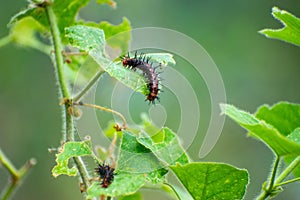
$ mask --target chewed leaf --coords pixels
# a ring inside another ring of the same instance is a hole
[[[243,169],[239,169],[229,165],[220,163],[192,163],[181,166],[179,165],[171,166],[171,168],[179,179],[189,192],[195,200],[220,199],[242,199],[245,193],[246,188],[248,183],[248,172]]]
[[[114,179],[110,185],[106,188],[102,188],[99,182],[95,182],[87,189],[87,193],[88,193],[87,199],[91,199],[95,197],[99,197],[101,195],[109,196],[113,197],[123,195],[129,195],[134,193],[138,190],[144,185],[146,180],[144,174],[140,174],[124,173],[119,172],[115,175]]]
[[[80,22],[81,25],[84,25],[93,27],[98,28],[103,30],[105,34],[105,38],[108,45],[113,48],[120,48],[123,53],[127,52],[128,46],[130,40],[130,36],[131,32],[130,33],[131,27],[130,22],[127,18],[123,17],[123,20],[120,24],[114,25],[106,21],[101,21],[99,24],[94,22]]]
[[[87,141],[77,142],[68,142],[64,144],[60,153],[56,155],[56,161],[57,165],[53,167],[52,171],[52,175],[55,177],[60,176],[58,175],[64,174],[70,176],[76,176],[78,170],[74,167],[70,168],[68,166],[68,162],[70,158],[80,156],[85,156],[92,155],[92,146],[90,140],[85,140]]]
[[[277,39],[294,44],[300,46],[300,19],[288,12],[280,9],[276,7],[273,7],[272,11],[272,15],[281,22],[284,26],[283,28],[279,29],[264,29],[259,32],[270,38]]]
[[[173,165],[177,163],[182,164],[187,164],[189,161],[188,157],[179,142],[177,137],[175,133],[171,132],[173,131],[166,127],[165,126],[162,130],[155,135],[151,137],[147,134],[143,132],[142,132],[138,138],[138,141],[145,146],[151,150],[156,156],[158,158],[162,161],[169,165]],[[154,140],[158,138],[163,138],[159,140],[161,141],[156,141]]]
[[[136,137],[128,131],[124,131],[122,141],[120,148],[120,152],[118,162],[118,171],[126,173],[138,174],[142,174],[146,175],[147,180],[153,183],[160,182],[164,180],[164,176],[167,172],[162,162],[160,162],[152,152],[137,141]]]
[[[109,60],[105,54],[104,50],[105,44],[105,38],[103,30],[98,28],[80,25],[72,26],[73,27],[66,28],[66,35],[69,39],[71,44],[76,47],[87,52],[96,62],[100,66],[113,77],[134,90],[143,94],[148,94],[147,82],[143,76],[133,71],[122,66],[121,62],[113,62]],[[169,62],[173,63],[174,61],[171,56],[171,54],[163,54],[159,56],[153,56],[153,59],[155,59],[159,62],[165,62],[163,63]],[[145,56],[149,56],[146,53]]]
[[[222,112],[229,116],[231,118],[249,131],[250,136],[252,136],[261,140],[265,143],[279,156],[290,155],[290,154],[299,155],[300,153],[300,145],[286,137],[283,133],[279,132],[279,130],[275,128],[277,123],[277,122],[270,118],[271,115],[267,114],[267,113],[263,115],[261,110],[258,113],[259,119],[253,115],[244,111],[240,110],[235,107],[231,105],[221,104],[221,108]],[[263,119],[265,115],[266,119]]]
[[[105,42],[105,38],[103,30],[97,28],[84,26],[82,25],[78,25],[70,27],[69,27],[65,29],[65,34],[67,38],[69,38],[71,45],[87,52],[90,54],[92,53],[93,55],[95,54],[100,58],[106,59],[105,58],[104,52]]]
[[[151,58],[151,60],[152,60],[166,66],[167,65],[169,64],[174,65],[176,64],[176,61],[174,59],[172,54],[168,53],[149,53],[147,54],[146,55],[146,56]]]

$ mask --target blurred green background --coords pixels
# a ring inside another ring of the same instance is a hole
[[[190,1],[167,0],[163,1],[154,0],[148,1],[126,0],[128,1],[117,1],[118,7],[115,11],[108,6],[99,6],[93,1],[79,13],[81,18],[98,22],[102,20],[107,20],[116,24],[120,23],[123,16],[127,17],[131,22],[133,28],[152,26],[169,28],[184,33],[199,42],[208,52],[220,70],[225,84],[228,103],[252,112],[260,105],[265,103],[272,104],[282,100],[298,103],[300,99],[298,91],[300,69],[299,64],[300,48],[280,41],[267,39],[256,32],[264,28],[277,28],[282,26],[270,15],[271,8],[275,5],[300,17],[300,2],[295,0],[285,1],[256,0],[250,1]],[[81,199],[76,178],[69,178],[62,176],[56,179],[52,177],[50,171],[54,164],[54,154],[48,153],[47,149],[59,145],[61,130],[60,114],[52,65],[48,57],[39,52],[10,44],[0,49],[1,66],[0,71],[0,145],[2,149],[17,167],[21,166],[25,161],[32,157],[36,158],[38,163],[28,176],[22,187],[18,190],[13,199],[62,199]],[[252,199],[259,193],[261,185],[266,178],[273,158],[270,150],[264,145],[251,138],[247,138],[244,130],[230,120],[226,120],[222,134],[212,152],[201,161],[213,161],[229,163],[238,167],[248,169],[251,181],[245,199]],[[5,1],[0,8],[0,37],[8,35],[7,23],[13,15],[26,6],[26,0],[22,1]],[[283,199],[296,200],[300,197],[299,182],[288,185],[283,193],[279,195],[277,199]],[[194,160],[199,161],[198,155],[200,140],[204,136],[199,136],[188,150]],[[192,72],[185,71],[184,62],[178,58],[176,68],[187,76]],[[8,175],[0,165],[0,190],[6,181]],[[209,101],[208,94],[203,95],[197,93],[201,106]],[[146,190],[146,199],[152,199],[154,191]],[[176,130],[178,120],[174,120],[174,124],[170,123],[166,124]],[[166,199],[166,195],[160,194],[159,199]],[[111,81],[107,75],[105,85]],[[198,88],[197,83],[192,83],[193,87]],[[138,102],[145,97],[138,96]],[[204,110],[203,116],[210,110]],[[139,116],[137,111],[133,116]]]

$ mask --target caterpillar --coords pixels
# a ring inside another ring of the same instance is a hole
[[[149,61],[150,61],[150,57],[146,57],[145,55],[141,54],[138,56],[136,52],[134,58],[130,58],[129,53],[127,54],[129,55],[122,57],[122,64],[123,66],[133,70],[136,71],[136,69],[138,69],[142,71],[143,75],[146,79],[147,81],[147,85],[148,93],[145,100],[146,101],[148,100],[150,103],[155,104],[155,103],[156,98],[159,102],[158,92],[159,94],[159,79],[158,74],[155,70],[155,69]]]
[[[101,166],[99,163],[97,168],[95,168],[95,172],[99,175],[101,180],[102,180],[101,184],[103,188],[107,188],[112,182],[114,179],[114,175],[115,175],[114,171],[115,169],[104,163]]]

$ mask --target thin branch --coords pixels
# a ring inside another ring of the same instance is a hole
[[[271,192],[273,188],[276,175],[277,169],[278,169],[278,165],[280,160],[279,156],[276,155],[275,161],[273,167],[271,174],[271,176],[269,184],[267,191]]]
[[[89,178],[88,172],[81,158],[82,157],[74,157],[73,159],[75,163],[76,164],[81,178],[84,185],[85,185],[85,189],[87,189],[90,185],[90,180],[89,182],[90,176]]]
[[[0,48],[8,44],[12,41],[12,39],[10,35],[6,36],[0,39]]]
[[[77,102],[81,100],[81,99],[89,90],[99,79],[105,72],[106,71],[99,70],[94,76],[86,85],[73,99],[74,102]]]
[[[84,106],[94,108],[108,112],[110,112],[114,114],[119,116],[122,120],[123,122],[122,129],[126,129],[127,127],[127,125],[125,117],[120,113],[114,110],[100,106],[92,104],[88,104],[80,102],[76,103],[78,102],[73,102],[73,105]]]
[[[283,186],[284,185],[295,182],[300,181],[300,177],[293,179],[283,182],[280,183],[275,185],[275,187]]]
[[[300,156],[299,156],[293,160],[285,169],[278,177],[275,181],[275,185],[276,185],[282,182],[298,165],[299,167],[300,161]]]
[[[276,155],[275,162],[274,160],[273,168],[271,173],[270,180],[268,187],[266,188],[263,187],[262,190],[261,194],[255,199],[259,200],[263,200],[267,198],[267,197],[271,195],[274,188],[274,183],[276,175],[276,174],[278,167],[280,159],[280,157]]]
[[[273,190],[274,190],[278,187],[285,184],[296,181],[298,181],[294,179],[289,181],[283,182],[282,182],[298,165],[299,167],[300,161],[300,156],[296,158],[295,158],[285,169],[278,177],[277,179],[273,180],[273,184],[271,188],[270,185],[267,190],[263,190],[261,194],[255,199],[259,200],[263,200],[270,196],[271,195]],[[274,167],[275,167],[277,159],[275,161]]]
[[[0,196],[0,198],[1,200],[5,200],[9,199],[14,192],[18,187],[30,169],[36,164],[36,160],[35,159],[31,159],[28,161],[26,163],[21,169],[17,170],[10,161],[4,154],[0,148],[0,161],[3,165],[9,172],[11,176],[11,181],[9,185],[3,190]]]

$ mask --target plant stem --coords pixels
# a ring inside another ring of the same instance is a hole
[[[83,183],[84,184],[86,189],[90,186],[90,182],[89,180],[90,178],[88,174],[87,169],[86,169],[84,164],[81,158],[82,157],[74,157],[73,159],[75,163],[76,164],[81,178]]]
[[[105,72],[106,71],[99,70],[94,76],[86,85],[73,99],[74,102],[77,102],[81,100],[81,99],[89,90],[99,79]]]
[[[278,165],[280,160],[279,156],[276,155],[276,156],[273,167],[271,174],[271,176],[268,188],[267,187],[267,191],[271,192],[274,185],[274,181],[276,176],[277,168],[278,170]]]
[[[20,184],[22,180],[30,169],[36,164],[36,160],[35,159],[31,159],[28,161],[26,163],[21,169],[17,170],[10,161],[4,154],[0,148],[0,161],[9,172],[11,175],[11,183],[3,190],[1,196],[0,194],[0,199],[2,200],[6,200],[10,198],[13,193],[17,188]]]
[[[0,163],[4,164],[3,165],[9,172],[13,177],[17,177],[18,175],[17,170],[10,161],[5,155],[0,148]]]
[[[61,43],[60,34],[58,26],[56,22],[56,18],[52,7],[49,3],[45,8],[49,23],[52,37],[55,55],[54,57],[55,71],[56,79],[58,83],[59,89],[59,98],[64,98],[69,99],[70,95],[68,89],[67,84],[64,78],[64,64],[62,52],[63,49]],[[65,118],[63,128],[64,126],[64,129],[62,139],[63,142],[70,141],[74,140],[73,126],[73,122],[72,117],[68,112],[69,105],[65,104],[64,106],[63,113],[63,118]]]
[[[278,177],[275,181],[275,185],[279,184],[294,170],[300,163],[300,156],[299,156],[293,160],[285,169]]]
[[[64,62],[62,53],[63,51],[62,45],[60,37],[60,32],[58,26],[56,22],[56,18],[52,7],[51,5],[47,5],[46,8],[46,12],[50,26],[51,33],[52,37],[55,55],[56,73],[59,86],[60,90],[61,90],[60,97],[66,98],[70,97],[68,89],[67,84],[64,78]]]
[[[277,187],[285,185],[293,182],[300,181],[300,177],[293,179],[283,182],[280,183],[275,185]]]
[[[62,53],[63,51],[62,45],[60,37],[60,34],[58,26],[56,22],[56,18],[52,6],[48,3],[45,8],[46,9],[46,13],[49,23],[52,36],[54,49],[55,53],[54,63],[56,67],[55,73],[59,88],[59,97],[65,99],[69,99],[70,97],[69,91],[67,85],[65,78],[64,71],[64,62]],[[65,127],[63,134],[63,142],[70,141],[74,141],[74,124],[73,119],[71,115],[68,110],[71,105],[69,104],[64,104],[63,115],[63,127]],[[89,184],[88,177],[88,173],[81,159],[78,157],[73,159],[78,169],[80,175],[86,188],[88,188]]]
[[[0,39],[0,48],[8,44],[12,41],[12,39],[9,35],[7,36],[6,36]]]
[[[276,180],[273,180],[272,188],[271,185],[271,181],[267,190],[263,190],[261,194],[255,199],[260,200],[261,200],[265,199],[271,195],[273,190],[282,185],[297,181],[300,179],[295,179],[283,182],[282,181],[297,167],[300,163],[300,156],[296,158],[295,158],[285,169],[278,177]],[[275,161],[274,167],[275,167],[277,159]],[[278,164],[277,165],[278,167]],[[272,181],[272,178],[271,179]]]
[[[267,198],[272,192],[274,185],[274,183],[278,166],[280,160],[279,156],[276,155],[275,162],[274,160],[273,168],[271,173],[270,180],[268,187],[265,189],[264,187],[262,192],[257,198],[257,200],[262,200]]]

